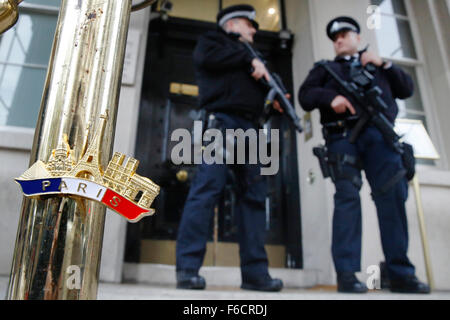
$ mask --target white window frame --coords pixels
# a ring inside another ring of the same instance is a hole
[[[420,40],[419,25],[412,5],[410,0],[404,0],[405,5],[409,20],[413,41],[417,56],[417,62],[410,65],[415,67],[418,83],[416,84],[416,90],[420,90],[424,112],[427,123],[427,130],[437,150],[445,150],[442,141],[441,130],[439,130],[439,124],[438,117],[435,111],[435,104],[430,94],[432,90],[430,86],[430,73],[425,62],[425,58],[424,49]],[[434,163],[434,165],[417,165],[421,169],[435,169],[441,167],[443,167],[441,162],[447,162],[447,159],[440,158],[442,159]],[[405,59],[404,64],[406,65],[407,61]],[[440,157],[444,157],[443,153]]]
[[[413,42],[414,50],[416,54],[416,58],[412,58],[402,57],[398,58],[385,56],[381,56],[384,60],[389,60],[401,66],[410,67],[414,68],[417,78],[419,78],[418,72],[418,68],[423,66],[423,61],[420,57],[417,48],[417,46],[412,29],[412,23],[406,2],[408,1],[403,0],[404,5],[405,3],[406,16],[401,14],[380,12],[381,16],[383,16],[405,21],[407,22],[409,26],[411,31],[411,35]],[[423,111],[420,111],[408,109],[405,111],[410,114],[414,115],[427,117],[425,110],[424,102],[422,96],[422,91],[419,87]],[[416,86],[418,89],[418,84]]]
[[[31,150],[34,137],[34,128],[11,126],[0,126],[0,148],[6,149],[27,150]],[[59,11],[59,7],[30,3],[23,1],[19,6],[19,13],[32,13],[52,15],[58,16]],[[25,67],[43,69],[47,70],[48,65],[32,64],[25,64],[13,63],[6,61],[0,61],[1,65],[21,66]],[[11,29],[10,32],[14,32]]]
[[[401,66],[414,67],[418,83],[415,83],[415,89],[420,91],[423,112],[411,110],[407,110],[408,113],[420,115],[424,116],[426,121],[428,131],[437,149],[442,151],[442,145],[439,133],[436,116],[430,96],[431,88],[429,88],[429,83],[426,79],[430,77],[425,62],[425,55],[420,40],[420,34],[418,30],[418,23],[412,6],[410,0],[403,0],[405,7],[407,16],[396,14],[392,14],[380,12],[381,16],[393,17],[410,22],[409,23],[413,43],[416,54],[416,59],[410,58],[397,58],[381,56],[384,59],[389,60]],[[436,169],[438,165],[435,161],[434,164],[420,164],[417,166],[423,169]]]

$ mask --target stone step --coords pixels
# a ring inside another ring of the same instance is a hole
[[[124,263],[123,274],[123,282],[136,283],[169,286],[176,286],[176,280],[175,266],[171,265],[136,263]],[[318,280],[317,271],[310,270],[275,268],[270,268],[269,271],[273,278],[278,278],[282,280],[285,288],[308,288],[313,287],[318,284]],[[241,283],[241,279],[240,268],[236,267],[202,267],[199,273],[204,277],[208,286],[215,286],[240,287]]]

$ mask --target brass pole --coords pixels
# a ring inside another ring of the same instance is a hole
[[[78,161],[96,132],[102,133],[98,163],[105,168],[112,152],[120,86],[131,6],[131,0],[62,0],[41,105],[30,161],[30,165],[38,160],[47,161],[52,151],[68,137],[68,142]],[[96,299],[98,282],[105,214],[105,206],[90,200],[48,196],[40,200],[24,198],[22,206],[7,297],[9,299]],[[79,177],[95,180],[92,175],[87,171]],[[104,114],[108,116],[105,124]]]
[[[419,226],[420,230],[423,249],[424,258],[428,283],[431,289],[434,289],[434,280],[432,271],[431,262],[428,243],[427,238],[423,208],[420,189],[420,186],[417,174],[416,174],[412,181],[413,186],[415,195]]]
[[[21,1],[13,0],[0,0],[0,34],[4,33],[5,32],[13,26],[17,22],[19,14],[17,6]]]

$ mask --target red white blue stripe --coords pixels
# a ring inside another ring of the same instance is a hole
[[[131,222],[136,222],[145,216],[150,215],[150,210],[139,206],[133,202],[127,199],[111,189],[105,187],[92,181],[78,178],[63,177],[55,178],[28,180],[15,179],[20,185],[25,196],[31,197],[35,197],[43,195],[68,195],[77,196],[100,202],[123,216]]]

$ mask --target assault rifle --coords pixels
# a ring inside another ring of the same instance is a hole
[[[374,77],[373,74],[376,69],[375,65],[369,63],[364,67],[351,69],[351,81],[348,82],[340,78],[330,67],[325,60],[317,62],[317,65],[324,68],[336,81],[345,93],[356,105],[359,115],[359,119],[351,132],[349,139],[350,143],[354,143],[364,127],[370,123],[374,125],[381,133],[386,141],[394,150],[403,155],[404,151],[404,144],[400,142],[401,137],[395,132],[393,124],[386,117],[383,112],[388,108],[386,104],[381,97],[382,91],[379,87],[373,84]]]
[[[290,101],[286,97],[287,91],[279,75],[268,70],[266,61],[263,59],[262,54],[252,47],[250,43],[243,41],[243,43],[250,53],[255,58],[262,62],[266,67],[269,73],[269,82],[263,78],[261,80],[266,86],[270,88],[269,92],[266,97],[265,102],[263,113],[262,122],[266,122],[269,117],[272,110],[272,105],[275,99],[280,102],[285,114],[298,132],[301,133],[303,129],[300,123],[300,119],[297,115],[293,106]]]

